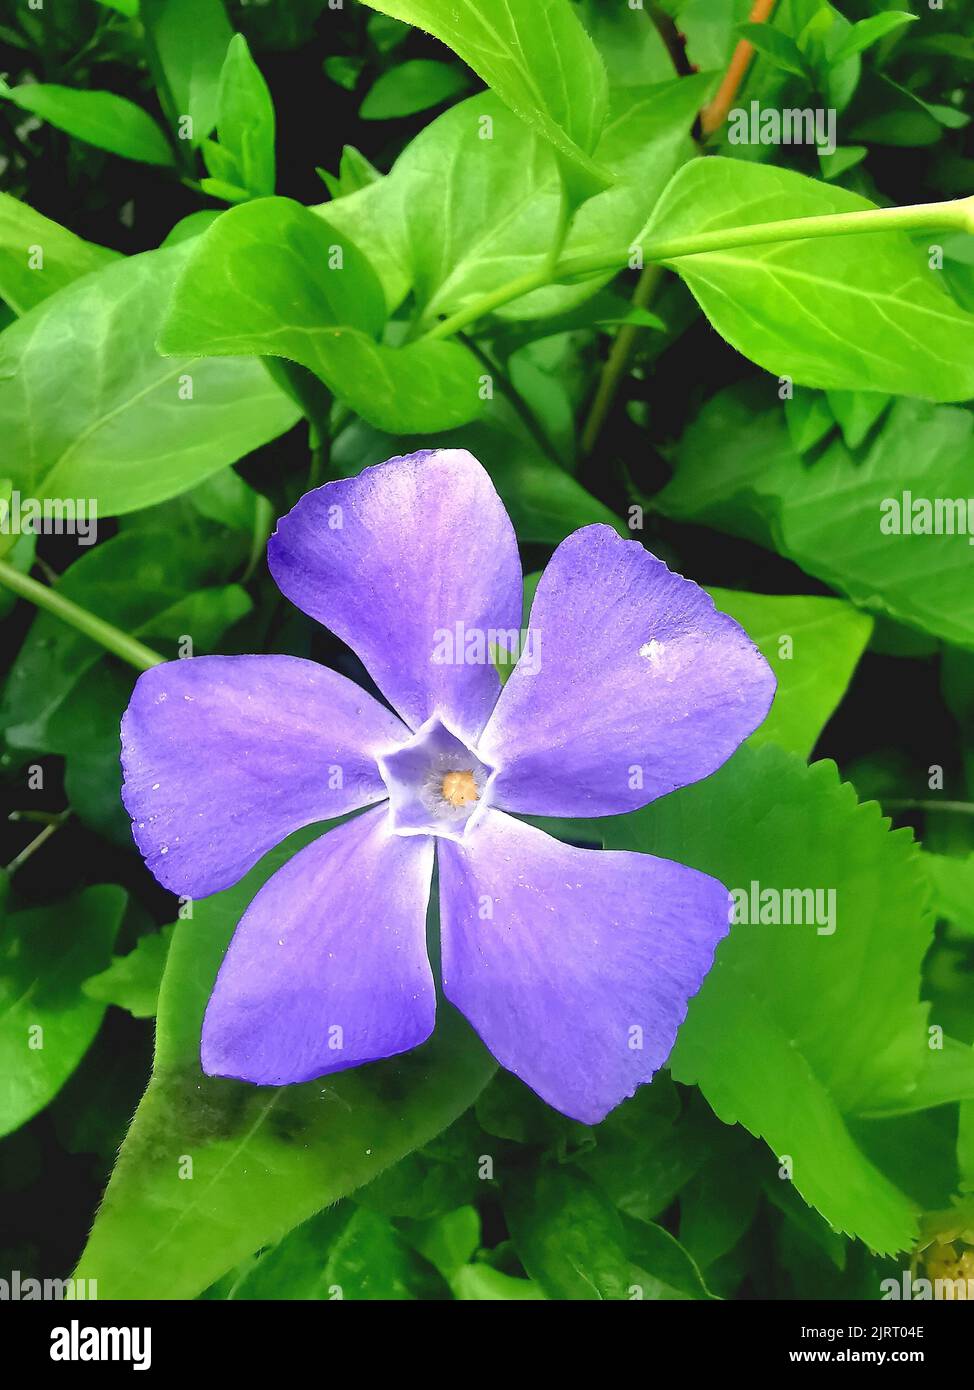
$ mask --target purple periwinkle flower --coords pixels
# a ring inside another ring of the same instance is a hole
[[[442,987],[500,1063],[570,1118],[596,1123],[662,1066],[728,925],[728,891],[704,873],[645,854],[579,849],[555,839],[517,817],[592,817],[626,813],[715,771],[766,716],[775,689],[772,671],[749,638],[700,588],[606,525],[585,526],[558,546],[536,590],[523,657],[502,689],[490,649],[521,633],[522,583],[515,532],[485,470],[468,452],[444,449],[394,459],[306,494],[282,521],[268,546],[269,567],[283,594],[356,651],[396,714],[348,679],[308,660],[282,655],[205,656],[163,664],[141,675],[122,723],[123,796],[139,849],[158,881],[180,896],[203,897],[235,884],[266,852],[299,827],[362,810],[299,851],[261,887],[239,922],[212,992],[202,1027],[203,1071],[271,1086],[300,1082],[406,1051],[426,1041],[434,1028],[435,990],[424,932],[435,850],[439,873]]]

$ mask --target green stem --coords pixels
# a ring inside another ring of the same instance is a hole
[[[545,455],[559,466],[563,466],[554,446],[531,407],[517,389],[508,375],[474,341],[461,333],[459,339],[485,368],[492,378],[496,380],[499,391],[506,398],[528,432]]]
[[[641,249],[643,263],[664,262],[688,256],[754,245],[886,231],[959,230],[974,232],[974,197],[905,207],[868,209],[854,212],[829,214],[717,229],[643,243]],[[629,249],[609,253],[563,258],[550,270],[542,268],[503,285],[433,326],[423,337],[426,341],[450,336],[503,305],[548,284],[621,270],[628,264],[630,253]]]
[[[559,261],[554,267],[547,266],[518,278],[481,297],[471,305],[440,321],[424,334],[421,340],[428,341],[448,337],[497,308],[536,289],[543,287],[561,278]],[[608,269],[615,265],[614,257]]]
[[[585,458],[593,451],[627,365],[641,325],[635,324],[624,324],[617,333],[603,369],[582,434],[581,453]],[[647,309],[665,272],[663,267],[655,262],[644,267],[631,301],[635,308]]]
[[[6,867],[5,872],[11,876],[25,863],[54,835],[70,814],[70,810],[65,810],[47,825]]]
[[[0,582],[15,593],[57,617],[141,671],[163,663],[164,658],[128,634],[69,600],[53,589],[22,573],[5,561],[0,561]]]
[[[933,230],[937,229],[970,230],[974,222],[974,199],[963,199],[901,207],[879,208],[774,221],[747,226],[718,229],[646,243],[641,247],[646,261],[664,261],[683,256],[736,248],[742,246],[874,232]]]
[[[882,804],[884,809],[907,810],[918,810],[938,812],[948,812],[974,816],[974,803],[948,800],[938,801],[933,799],[923,800],[897,799],[883,799]]]

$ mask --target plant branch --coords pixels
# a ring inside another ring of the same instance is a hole
[[[701,134],[705,138],[717,131],[723,124],[744,81],[755,51],[754,46],[747,39],[741,39],[736,46],[723,79],[713,99],[701,112],[700,121]],[[751,23],[763,23],[769,19],[774,9],[775,0],[754,0],[749,18]]]
[[[70,814],[69,809],[58,814],[24,848],[6,867],[5,872],[11,876],[25,863],[54,835]]]
[[[457,335],[460,340],[485,368],[495,381],[501,393],[506,398],[528,432],[547,457],[560,466],[562,463],[541,424],[531,407],[514,385],[510,378],[495,361],[472,340],[461,333]]]
[[[690,75],[695,71],[686,54],[686,41],[674,21],[660,5],[651,3],[648,8],[649,16],[665,47],[677,76],[681,77]]]
[[[948,201],[779,220],[719,229],[645,242],[641,247],[644,263],[673,261],[688,256],[755,245],[888,231],[955,230],[974,232],[974,197]],[[629,262],[630,248],[604,253],[563,258],[550,270],[541,269],[506,283],[432,326],[420,341],[431,341],[451,336],[498,308],[542,286],[623,270]]]
[[[5,561],[0,561],[0,582],[19,596],[57,617],[141,671],[163,663],[166,659],[126,633],[63,596],[55,590],[24,574]]]
[[[587,457],[593,450],[624,374],[641,324],[623,324],[616,335],[602,371],[582,434],[580,446],[582,456]],[[648,309],[664,273],[663,267],[656,262],[644,267],[632,297],[633,308]]]

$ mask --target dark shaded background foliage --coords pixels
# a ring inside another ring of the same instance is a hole
[[[513,1277],[525,1274],[509,1228],[524,1220],[516,1174],[525,1173],[525,1201],[557,1211],[566,1165],[539,1168],[542,1154],[572,1160],[572,1173],[599,1172],[591,1140],[502,1076],[476,1110],[358,1196],[362,1267],[343,1276],[367,1296],[448,1297],[448,1290],[428,1255],[434,1218],[476,1202],[482,1220],[479,1263]],[[644,1110],[668,1118],[655,1147],[633,1142],[631,1163],[648,1193],[646,1211],[674,1234],[688,1218],[727,1224],[735,1236],[706,1273],[713,1292],[734,1297],[874,1297],[881,1268],[860,1243],[843,1242],[774,1177],[771,1158],[757,1140],[719,1124],[696,1091],[662,1079]],[[51,1106],[0,1144],[0,1269],[61,1275],[74,1266],[151,1065],[152,1021],[112,1007],[86,1057]],[[382,171],[431,118],[431,110],[388,121],[361,120],[358,107],[375,78],[409,58],[450,57],[435,40],[411,30],[389,48],[377,44],[372,12],[356,4],[331,12],[321,0],[294,0],[286,5],[229,5],[231,24],[246,35],[273,96],[277,117],[278,192],[308,204],[326,197],[316,168],[337,171],[344,146],[353,144]],[[923,800],[929,765],[944,764],[947,796],[970,799],[971,732],[943,697],[943,671],[937,644],[881,621],[844,700],[815,745],[815,758],[834,758],[862,796]],[[643,336],[592,455],[579,463],[578,481],[620,517],[635,498],[652,497],[670,476],[673,445],[717,391],[758,374],[709,327],[681,283],[671,277],[654,307],[680,331]],[[129,254],[155,247],[182,217],[212,203],[168,173],[95,150],[45,124],[30,129],[18,108],[0,101],[0,144],[6,191],[85,238]],[[0,11],[0,72],[124,94],[164,121],[131,25],[91,0],[56,0],[43,17],[26,11],[22,0],[3,0]],[[87,884],[120,883],[130,899],[115,951],[124,952],[174,916],[172,900],[149,877],[122,837],[104,833],[76,814],[5,885],[14,907],[54,902]],[[650,548],[701,583],[772,594],[827,594],[833,591],[780,554],[708,527],[673,520],[648,512],[643,538]],[[916,202],[966,194],[974,187],[974,136],[963,126],[920,145],[874,143],[846,183],[884,202]],[[957,1184],[948,1157],[957,1118],[945,1106],[897,1122],[884,1153],[885,1168],[926,1206],[945,1206]],[[278,603],[260,566],[248,581],[256,609],[225,637],[225,650],[291,650],[368,678],[343,646]],[[237,467],[279,514],[307,487],[308,431],[303,423]],[[935,950],[929,963],[930,990],[943,1001],[963,1042],[974,1042],[974,948],[970,940]],[[892,62],[897,80],[934,101],[968,85],[974,54],[924,52],[909,36]],[[44,755],[45,786],[25,801],[23,750],[7,750],[2,759],[5,809],[58,812],[69,803],[62,756]],[[924,834],[928,848],[955,853],[974,850],[974,819],[899,808],[894,818]],[[269,1255],[250,1277],[249,1296],[327,1296],[313,1278],[297,1282],[286,1252]],[[596,332],[582,345],[570,393],[581,420],[609,340]],[[504,1208],[494,1187],[470,1182],[469,1156],[483,1151],[485,1134],[516,1195]],[[308,1256],[335,1247],[348,1221],[347,1202],[300,1228]],[[4,661],[14,661],[34,614],[22,603],[2,620]],[[3,863],[12,860],[36,835],[37,823],[2,819]],[[37,555],[55,575],[76,558],[70,538],[43,537]],[[818,175],[813,155],[778,150],[773,160]],[[349,90],[325,71],[338,56],[358,72]],[[551,547],[525,545],[525,573],[540,567]],[[226,537],[197,520],[202,544],[223,545]],[[873,10],[857,0],[840,8],[852,20]],[[928,1157],[922,1173],[910,1172],[919,1141]],[[760,58],[751,79],[759,91],[769,68]],[[951,28],[961,34],[973,15],[968,5]],[[117,522],[100,526],[101,542],[116,534]],[[370,1259],[389,1275],[368,1275]]]

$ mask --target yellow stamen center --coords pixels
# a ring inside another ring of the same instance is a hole
[[[441,791],[444,799],[455,808],[459,808],[471,802],[480,799],[474,778],[472,770],[446,772],[443,779]]]

